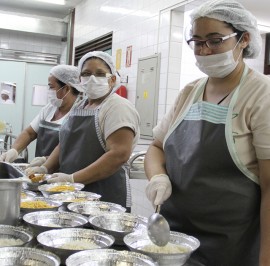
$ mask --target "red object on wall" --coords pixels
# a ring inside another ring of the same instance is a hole
[[[117,89],[116,93],[121,96],[127,99],[127,88],[123,85],[122,85]]]

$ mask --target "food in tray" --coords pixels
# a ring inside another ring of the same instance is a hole
[[[44,181],[45,178],[45,174],[32,174],[27,177],[34,183],[41,182],[39,181]]]
[[[83,240],[76,240],[66,243],[62,244],[56,247],[63,249],[74,250],[83,250],[99,248],[101,247],[94,242],[95,241]]]
[[[52,192],[56,192],[71,191],[75,191],[75,187],[70,185],[58,185],[60,186],[55,186],[48,189],[47,191]]]
[[[154,244],[148,244],[137,249],[147,252],[154,253],[172,254],[174,254],[185,253],[190,252],[190,248],[185,246],[173,244],[174,243],[168,243],[167,245],[163,246],[158,246]]]
[[[0,247],[16,246],[20,246],[21,245],[25,243],[20,239],[8,238],[7,238],[0,238]]]
[[[34,200],[32,201],[27,201],[21,202],[21,208],[27,208],[36,209],[49,208],[53,208],[56,207],[49,204],[45,201],[39,200]]]

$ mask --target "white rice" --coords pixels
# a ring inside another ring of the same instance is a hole
[[[21,239],[7,238],[0,238],[0,247],[16,246],[24,244],[24,243]]]
[[[154,244],[150,244],[140,247],[139,250],[140,250],[152,253],[158,253],[169,254],[173,254],[186,253],[190,251],[190,249],[189,248],[184,246],[178,245],[172,243],[168,243],[168,244],[162,247],[158,246]]]

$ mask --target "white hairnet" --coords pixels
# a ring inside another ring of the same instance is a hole
[[[115,85],[111,93],[114,93],[118,88],[120,84],[120,77],[116,70],[116,68],[113,62],[113,60],[111,56],[109,54],[102,51],[92,51],[94,52],[89,52],[82,57],[79,61],[78,66],[80,72],[81,72],[85,61],[92,57],[96,57],[99,58],[105,62],[109,67],[112,75],[116,76],[116,80]]]
[[[3,89],[1,92],[1,96],[2,94],[9,95],[10,95],[10,91]]]
[[[243,5],[233,0],[212,0],[206,2],[200,6],[194,9],[190,16],[191,18],[191,25],[197,19],[201,17],[206,17],[216,19],[230,24],[236,29],[240,31],[245,31],[249,32],[250,36],[250,41],[249,45],[245,48],[243,53],[244,57],[249,58],[255,58],[259,55],[261,48],[262,44],[262,40],[257,25],[257,20],[249,11],[245,9]]]
[[[74,66],[68,65],[56,65],[58,66],[54,66],[50,71],[51,72],[49,73],[62,82],[73,87],[79,91],[83,91],[83,90],[79,84],[80,84],[80,77],[79,79],[80,74],[78,68]]]

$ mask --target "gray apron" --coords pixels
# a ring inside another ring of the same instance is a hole
[[[183,121],[178,125],[168,138],[164,146],[166,165],[166,169],[172,183],[172,196],[163,204],[161,212],[168,220],[172,230],[186,233],[199,239],[201,243],[200,248],[191,256],[194,260],[202,263],[207,266],[257,266],[259,261],[260,191],[259,186],[248,178],[237,168],[230,155],[225,138],[225,124],[228,107],[216,105],[204,102],[198,102],[193,104]]]
[[[60,156],[59,160],[60,166],[60,172],[70,174],[85,168],[98,159],[105,153],[105,143],[101,135],[98,118],[100,106],[96,110],[86,109],[73,109],[66,123],[62,127],[60,133]],[[111,202],[122,205],[124,207],[131,207],[130,192],[130,186],[126,168],[123,166],[115,173],[105,179],[86,185],[84,190],[100,194],[102,196],[101,200],[104,201]]]
[[[36,148],[35,155],[36,157],[45,156],[49,156],[56,146],[58,145],[59,141],[59,133],[61,125],[43,120],[41,120],[39,124],[38,134],[37,135]]]

